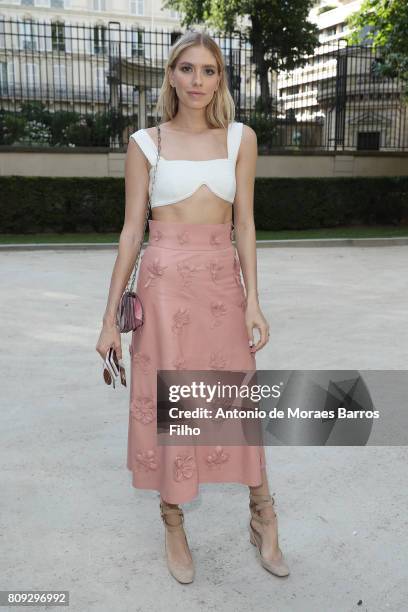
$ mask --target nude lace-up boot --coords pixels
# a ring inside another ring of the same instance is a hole
[[[165,502],[160,501],[160,506],[161,516],[165,525],[165,546],[167,565],[170,572],[176,580],[183,584],[190,583],[194,580],[195,571],[192,557],[189,563],[181,563],[178,559],[174,559],[172,556],[168,546],[168,532],[183,530],[188,550],[189,550],[186,534],[185,535],[183,526],[184,520],[184,514],[182,509],[168,506]],[[180,522],[176,525],[169,524],[165,518],[170,514],[178,514],[181,518]]]
[[[256,494],[250,493],[250,504],[251,518],[249,523],[250,541],[253,545],[257,546],[259,553],[262,566],[270,572],[277,576],[282,577],[289,575],[289,569],[285,561],[282,551],[280,551],[280,557],[275,561],[268,560],[263,557],[261,552],[262,548],[262,534],[254,529],[252,522],[253,521],[266,525],[278,520],[274,510],[274,517],[270,518],[265,518],[260,515],[260,510],[267,506],[273,506],[274,502],[274,498],[269,495]]]

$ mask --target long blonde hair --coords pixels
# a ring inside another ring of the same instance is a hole
[[[213,127],[219,127],[226,128],[230,122],[234,120],[235,114],[235,105],[227,84],[224,59],[220,48],[214,39],[208,33],[192,30],[188,30],[177,39],[170,49],[169,56],[165,65],[165,73],[163,81],[156,106],[156,111],[161,118],[161,123],[170,120],[177,114],[178,108],[178,99],[176,91],[170,84],[170,69],[174,69],[181,53],[189,47],[202,45],[208,49],[214,56],[220,78],[219,84],[214,94],[212,99],[206,108],[206,118],[209,124]]]

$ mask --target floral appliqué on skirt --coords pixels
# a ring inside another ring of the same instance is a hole
[[[149,220],[149,240],[139,263],[136,291],[142,301],[145,319],[143,325],[133,332],[130,348],[131,368],[127,466],[132,474],[133,487],[159,491],[162,497],[170,503],[185,503],[198,495],[200,482],[236,482],[253,486],[260,485],[265,464],[264,446],[219,446],[157,445],[157,370],[256,370],[255,355],[249,351],[248,338],[245,322],[246,301],[239,259],[231,237],[231,224],[189,224]]]

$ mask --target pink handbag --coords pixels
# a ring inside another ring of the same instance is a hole
[[[151,196],[156,176],[158,162],[160,157],[161,141],[160,124],[157,125],[158,133],[158,140],[157,159],[154,168],[154,174],[151,188],[146,208],[147,210],[145,224],[136,261],[132,279],[129,287],[126,287],[121,297],[117,312],[117,323],[120,333],[126,333],[135,330],[143,324],[144,320],[144,314],[142,302],[136,293],[133,289],[136,276],[137,266],[143,242],[149,215],[149,210],[151,207]]]

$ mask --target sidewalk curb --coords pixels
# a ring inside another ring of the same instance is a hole
[[[374,237],[372,238],[339,238],[317,239],[256,240],[256,248],[288,248],[334,247],[357,246],[379,247],[384,246],[403,246],[408,245],[408,237],[391,237],[379,238]],[[44,250],[106,250],[117,249],[119,243],[39,243],[35,244],[0,244],[0,251],[21,251]],[[143,248],[147,247],[147,242],[143,242]]]
[[[339,238],[317,239],[270,240],[257,241],[257,248],[295,247],[326,247],[349,246],[397,246],[408,245],[408,237],[372,237],[368,238]]]

